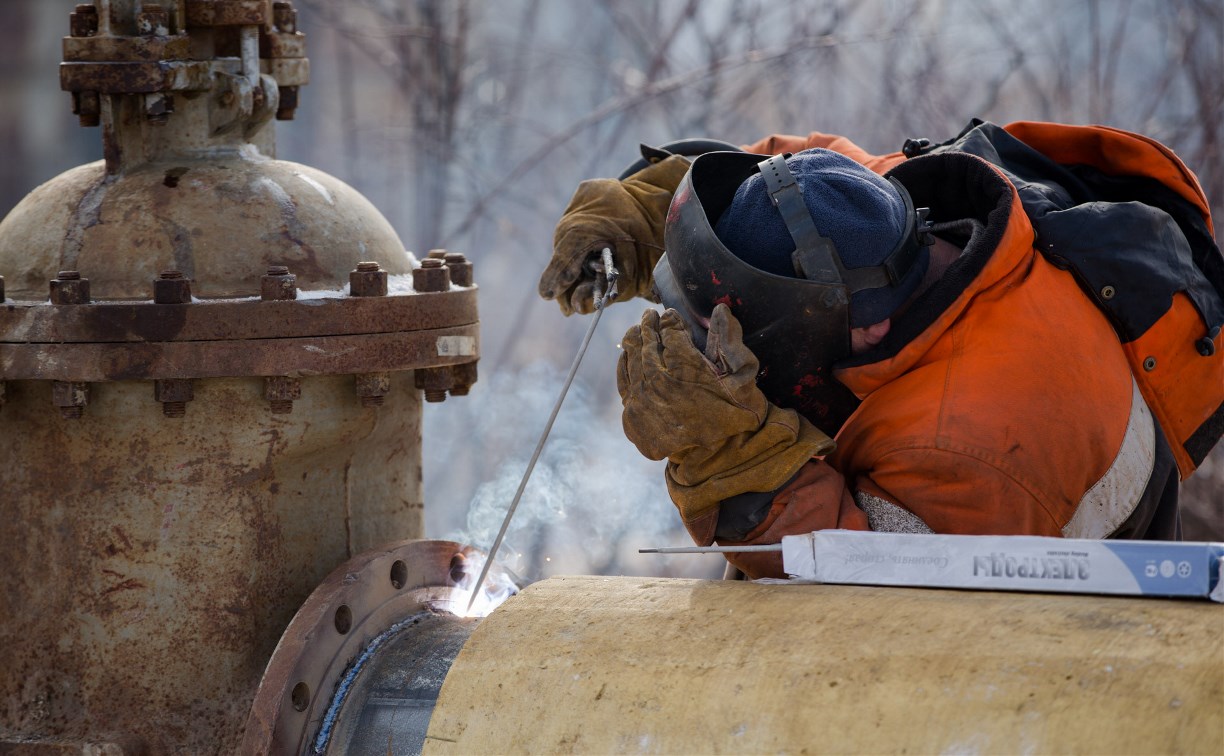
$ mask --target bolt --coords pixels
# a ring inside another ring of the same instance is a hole
[[[137,14],[136,21],[137,31],[140,36],[167,36],[169,32],[169,16],[168,11],[158,4],[144,4],[140,13]]]
[[[428,254],[428,259],[433,259],[444,260],[447,253],[447,249],[436,248],[438,249],[431,249]]]
[[[473,281],[473,266],[462,253],[446,253],[444,258],[446,266],[450,271],[450,277],[453,284],[466,287],[472,285]]]
[[[390,390],[390,378],[388,373],[384,372],[356,374],[355,379],[356,393],[360,400],[363,407],[374,407],[382,405],[385,396]]]
[[[275,119],[284,121],[293,120],[299,103],[299,86],[286,86],[279,89],[279,97],[278,108]]]
[[[67,305],[88,304],[90,300],[90,294],[89,279],[82,278],[77,270],[64,270],[57,273],[57,279],[50,281],[50,300],[52,304]]]
[[[190,281],[184,278],[181,272],[177,270],[166,270],[161,273],[159,279],[153,280],[154,302],[158,304],[185,304],[191,302],[191,292]]]
[[[80,419],[89,400],[89,384],[81,382],[53,381],[52,386],[52,397],[53,403],[59,410],[64,419]]]
[[[442,259],[431,257],[421,261],[421,266],[413,270],[413,289],[418,292],[439,292],[449,290],[450,280],[450,274]]]
[[[273,2],[273,22],[276,30],[284,33],[291,34],[296,33],[297,12],[293,7],[292,2]]]
[[[441,367],[437,368],[422,368],[414,371],[414,380],[416,388],[424,392],[425,402],[440,402],[446,399],[447,393],[453,386],[452,370],[448,367]]]
[[[271,412],[275,414],[290,414],[293,409],[293,401],[301,398],[301,379],[285,376],[265,377],[265,398],[269,401]]]
[[[90,37],[95,35],[99,28],[99,18],[96,6],[92,4],[78,4],[70,15],[70,33],[72,37]]]
[[[270,265],[266,273],[261,279],[261,297],[263,301],[278,300],[294,300],[297,296],[296,275],[289,273],[288,266],[278,265]]]
[[[350,272],[350,296],[360,297],[379,296],[386,296],[388,289],[388,273],[381,270],[379,263],[375,262],[359,262],[355,270]]]
[[[454,365],[452,367],[453,385],[450,391],[450,396],[465,396],[469,394],[471,387],[477,380],[477,362],[473,362]]]
[[[72,112],[78,116],[80,127],[95,127],[100,125],[100,115],[101,109],[99,92],[95,91],[71,92],[73,103]]]
[[[176,418],[185,416],[186,403],[194,398],[193,383],[192,379],[160,379],[154,381],[154,399],[163,404],[163,414],[167,417]]]

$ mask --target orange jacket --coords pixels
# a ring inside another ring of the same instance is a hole
[[[972,216],[983,224],[960,258],[928,293],[894,323],[893,333],[871,353],[842,363],[835,373],[863,402],[837,435],[838,450],[824,461],[809,462],[774,498],[768,516],[741,542],[774,543],[787,534],[833,528],[976,534],[1028,534],[1083,537],[1175,535],[1177,467],[1160,426],[1177,419],[1178,407],[1160,407],[1160,392],[1133,379],[1135,343],[1123,346],[1107,318],[1073,278],[1034,248],[1034,231],[1014,187],[997,168],[970,154],[942,154],[908,159],[900,153],[872,156],[843,137],[814,133],[805,138],[774,136],[745,148],[758,153],[795,152],[816,146],[840,151],[880,173],[888,171],[906,185],[918,206],[931,205],[936,221]],[[754,553],[732,559],[753,577],[782,573],[778,556]],[[1221,360],[1200,360],[1191,367],[1211,371],[1204,386],[1219,385],[1212,408],[1224,401]],[[1206,215],[1206,203],[1190,172],[1169,177]],[[1006,128],[1040,139],[1042,124],[1014,124]],[[1204,422],[1201,410],[1194,418],[1180,418],[1182,427]]]

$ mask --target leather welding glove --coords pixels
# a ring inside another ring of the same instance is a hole
[[[564,315],[594,311],[595,273],[587,263],[606,247],[611,248],[619,275],[617,299],[624,300],[636,296],[650,297],[653,268],[663,252],[664,224],[672,196],[688,169],[689,162],[686,158],[672,155],[652,164],[625,179],[591,179],[581,183],[555,229],[553,257],[540,278],[539,293],[545,299],[556,299]]]
[[[627,437],[650,459],[668,458],[666,476],[669,492],[690,534],[699,545],[709,545],[714,539],[720,501],[745,492],[771,492],[783,486],[812,457],[829,453],[834,445],[830,438],[794,411],[771,405],[755,384],[759,361],[743,343],[741,326],[725,305],[717,306],[711,316],[705,355],[694,347],[678,313],[669,309],[661,317],[656,310],[646,310],[639,325],[632,326],[623,338],[617,381],[623,404],[622,422]]]

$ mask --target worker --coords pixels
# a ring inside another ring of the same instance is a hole
[[[900,153],[872,156],[845,138],[823,134],[771,137],[737,152],[665,156],[623,180],[583,181],[556,229],[553,259],[541,277],[540,292],[569,313],[592,311],[596,276],[587,260],[596,249],[609,246],[621,271],[621,295],[663,299],[666,311],[648,310],[624,336],[618,371],[625,434],[649,459],[665,459],[668,490],[696,544],[777,544],[782,536],[830,528],[897,532],[1179,539],[1178,482],[1199,465],[1224,430],[1224,262],[1214,241],[1208,204],[1193,174],[1166,148],[1146,138],[1112,129],[1023,122],[1003,127],[974,120],[958,137],[940,145],[911,139]],[[779,553],[755,552],[727,555],[749,577],[783,576]]]

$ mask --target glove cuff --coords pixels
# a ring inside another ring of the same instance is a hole
[[[791,410],[784,410],[770,403],[765,420],[758,430],[729,438],[716,452],[700,455],[700,461],[690,463],[685,456],[669,459],[665,475],[669,493],[694,541],[701,545],[708,545],[713,541],[720,504],[723,500],[742,493],[775,491],[785,485],[809,459],[830,453],[835,445],[831,438]]]

